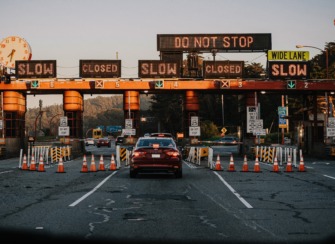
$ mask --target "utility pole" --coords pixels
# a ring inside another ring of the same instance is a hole
[[[40,107],[39,113],[42,114],[42,100],[40,98],[39,103],[39,109]],[[42,115],[41,115],[39,119],[39,130],[43,129],[42,128],[42,122],[41,124],[42,120]]]

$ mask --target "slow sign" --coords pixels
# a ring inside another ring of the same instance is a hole
[[[21,60],[23,61],[16,61],[15,67],[16,73],[16,78],[55,78],[57,75],[56,64],[56,60],[35,60],[25,61]]]
[[[172,62],[160,60],[139,60],[139,77],[142,78],[167,78],[180,77],[180,67],[179,62]]]
[[[270,79],[308,79],[310,74],[309,67],[309,62],[304,62],[302,61],[298,62],[282,61],[284,62],[276,61],[269,61],[269,70],[270,74],[269,75]]]

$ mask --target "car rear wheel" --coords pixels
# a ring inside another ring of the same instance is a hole
[[[182,178],[182,170],[179,170],[175,172],[176,179],[177,178]]]
[[[135,178],[137,174],[137,172],[135,171],[130,171],[129,174],[130,178]]]

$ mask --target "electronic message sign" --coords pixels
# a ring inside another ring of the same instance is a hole
[[[269,61],[269,78],[272,79],[309,79],[310,73],[309,62],[299,61]]]
[[[215,50],[223,52],[233,51],[254,52],[263,52],[272,49],[271,34],[266,33],[258,34],[249,33],[251,34],[157,34],[157,51],[183,51],[187,52],[194,51],[204,51],[211,52]]]
[[[25,61],[21,60],[15,62],[15,67],[16,73],[15,75],[17,79],[22,78],[54,78],[57,76],[56,67],[56,60],[33,60]]]
[[[120,77],[121,75],[121,60],[80,60],[80,72],[79,70],[80,77],[85,78],[113,78]]]
[[[161,60],[139,60],[139,69],[138,74],[140,78],[171,78],[176,77],[174,78],[180,77],[180,66],[179,62],[172,62]]]
[[[203,61],[203,74],[204,78],[242,78],[244,63],[244,61]]]
[[[309,52],[307,51],[279,51],[269,50],[268,53],[268,60],[273,60],[290,61],[299,61],[297,60],[304,61],[308,61],[309,59]]]

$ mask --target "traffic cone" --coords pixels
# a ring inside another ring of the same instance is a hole
[[[279,169],[277,157],[275,156],[274,160],[273,169],[271,172],[279,172]]]
[[[230,159],[230,161],[229,166],[227,171],[230,172],[235,172],[234,160],[233,159],[233,154],[231,154]]]
[[[99,171],[105,171],[105,167],[104,163],[103,156],[101,155],[99,163]]]
[[[95,161],[94,155],[92,154],[91,162],[90,167],[90,172],[96,172],[97,171]]]
[[[222,171],[222,167],[221,166],[219,154],[218,153],[216,162],[215,167],[215,171]]]
[[[261,172],[258,158],[258,155],[256,155],[254,167],[254,172],[258,173]]]
[[[34,171],[36,171],[36,164],[34,155],[31,156],[31,161],[29,170]]]
[[[61,154],[59,161],[57,171],[57,173],[65,173],[64,168],[63,159],[61,158],[63,158]]]
[[[88,168],[86,159],[86,155],[84,153],[83,159],[83,163],[82,168],[80,172],[85,173],[89,172],[88,171]]]
[[[114,154],[112,154],[111,161],[109,169],[111,171],[115,171],[117,169],[116,166],[115,159],[114,158]]]
[[[288,157],[288,161],[286,166],[286,170],[283,172],[293,172],[292,167],[291,160],[291,156],[289,155]]]
[[[298,171],[299,172],[306,172],[304,164],[304,160],[302,155],[301,154],[300,161]]]
[[[27,159],[26,158],[26,154],[24,154],[22,168],[21,166],[21,170],[28,170]]]
[[[247,160],[247,156],[245,155],[244,154],[244,159],[242,169],[241,173],[242,172],[249,172]]]
[[[45,172],[44,164],[43,159],[43,158],[42,154],[40,154],[40,158],[38,167],[38,171],[41,172]]]

